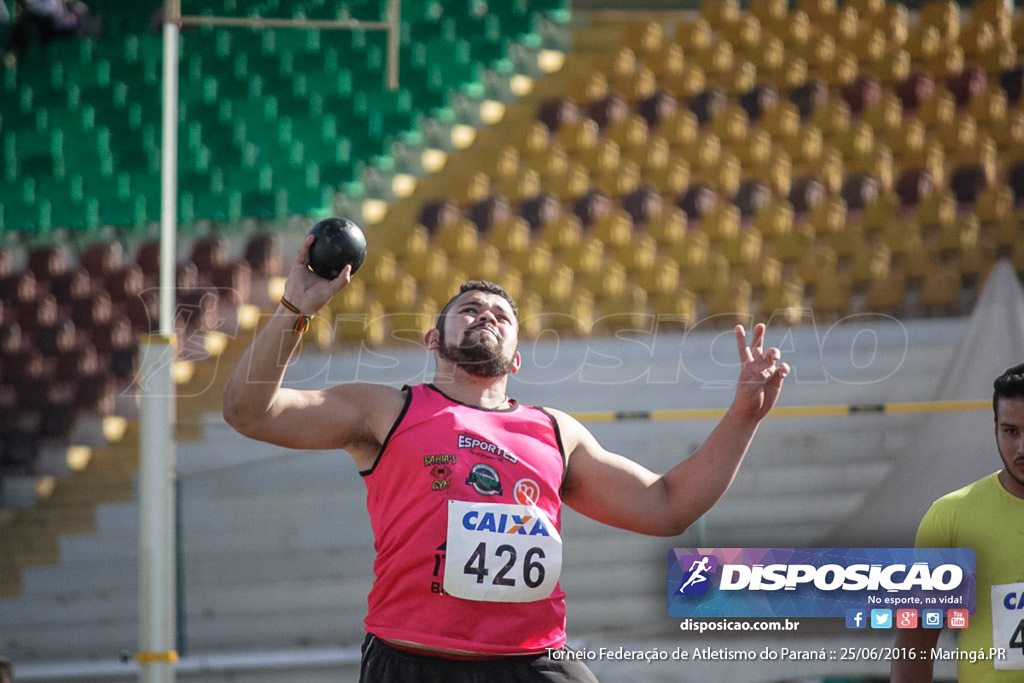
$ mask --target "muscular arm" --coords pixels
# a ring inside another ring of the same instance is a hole
[[[680,534],[716,503],[727,490],[744,458],[760,421],[773,407],[789,368],[785,363],[776,365],[780,355],[777,349],[762,350],[764,325],[757,325],[751,346],[747,348],[742,327],[736,329],[742,368],[733,404],[706,441],[695,453],[662,475],[655,474],[637,462],[605,450],[582,424],[564,413],[552,411],[558,421],[568,456],[568,466],[562,500],[579,512],[604,523],[646,534],[668,536]]]
[[[897,635],[896,644],[897,648],[907,648],[916,650],[918,658],[899,657],[894,659],[891,665],[891,683],[932,683],[934,674],[934,665],[930,653],[937,643],[941,630],[918,628],[902,630]]]
[[[319,390],[299,390],[281,387],[286,367],[299,342],[300,334],[292,330],[298,316],[280,304],[240,360],[225,386],[223,402],[223,415],[228,424],[245,436],[291,448],[316,449],[341,448],[349,452],[361,470],[371,465],[391,425],[401,411],[404,398],[398,389],[381,385],[361,384],[341,385]],[[309,244],[308,239],[291,270],[285,289],[285,297],[305,312],[316,312],[351,278],[347,267],[336,280],[327,281],[309,272],[304,265],[305,252]]]

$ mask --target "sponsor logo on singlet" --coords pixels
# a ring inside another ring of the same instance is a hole
[[[500,458],[514,464],[518,462],[518,458],[511,452],[477,435],[471,433],[463,432],[458,435],[458,448],[470,450],[475,454],[487,457]]]
[[[456,464],[456,456],[447,454],[439,454],[435,455],[428,455],[423,457],[424,468],[428,468],[432,480],[431,485],[431,491],[442,491],[446,490],[450,487],[453,471],[450,465]]]
[[[472,486],[477,493],[487,496],[498,495],[502,494],[500,478],[496,470],[491,466],[486,464],[478,463],[472,467],[465,484]]]

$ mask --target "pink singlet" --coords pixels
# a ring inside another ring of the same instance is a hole
[[[555,420],[544,409],[513,404],[509,409],[487,410],[452,401],[431,384],[406,388],[407,402],[372,468],[361,473],[367,486],[367,505],[375,537],[375,581],[368,598],[367,631],[382,639],[436,649],[490,655],[526,654],[562,647],[566,641],[564,593],[557,581],[561,566],[560,489],[565,469],[565,456]]]

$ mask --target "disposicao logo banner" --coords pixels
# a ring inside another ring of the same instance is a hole
[[[966,609],[973,615],[975,607],[975,552],[971,549],[879,548],[676,548],[668,552],[667,604],[669,616],[677,617],[845,617],[849,609],[913,608],[918,609]]]

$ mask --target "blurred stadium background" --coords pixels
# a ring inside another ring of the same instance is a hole
[[[850,633],[834,620],[805,621],[800,632],[758,638],[690,636],[665,614],[664,569],[668,547],[911,545],[917,521],[931,499],[998,468],[986,404],[993,376],[1020,359],[1024,341],[1024,76],[1016,46],[1024,39],[1024,16],[999,0],[908,5],[871,0],[777,0],[620,3],[576,0],[402,0],[398,90],[387,88],[387,37],[381,31],[185,26],[181,33],[176,318],[179,679],[194,681],[315,681],[354,677],[373,552],[360,481],[344,454],[283,451],[236,436],[220,419],[220,393],[229,371],[280,295],[284,270],[312,222],[327,215],[347,215],[365,227],[370,256],[354,281],[318,317],[288,378],[297,385],[358,379],[403,384],[428,379],[433,365],[418,340],[462,279],[498,280],[520,300],[526,370],[513,382],[516,398],[576,412],[606,445],[658,469],[699,445],[730,398],[735,369],[731,325],[763,320],[794,370],[778,414],[765,422],[746,465],[723,502],[680,539],[647,539],[604,528],[566,513],[570,643],[585,647],[827,648],[892,644],[891,634]],[[91,1],[105,22],[102,37],[38,46],[2,71],[0,187],[0,654],[15,660],[21,681],[131,680],[138,676],[138,428],[140,339],[157,328],[161,40],[156,2]],[[592,662],[604,680],[884,681],[887,662]],[[379,0],[184,3],[187,15],[382,21],[389,3]]]

